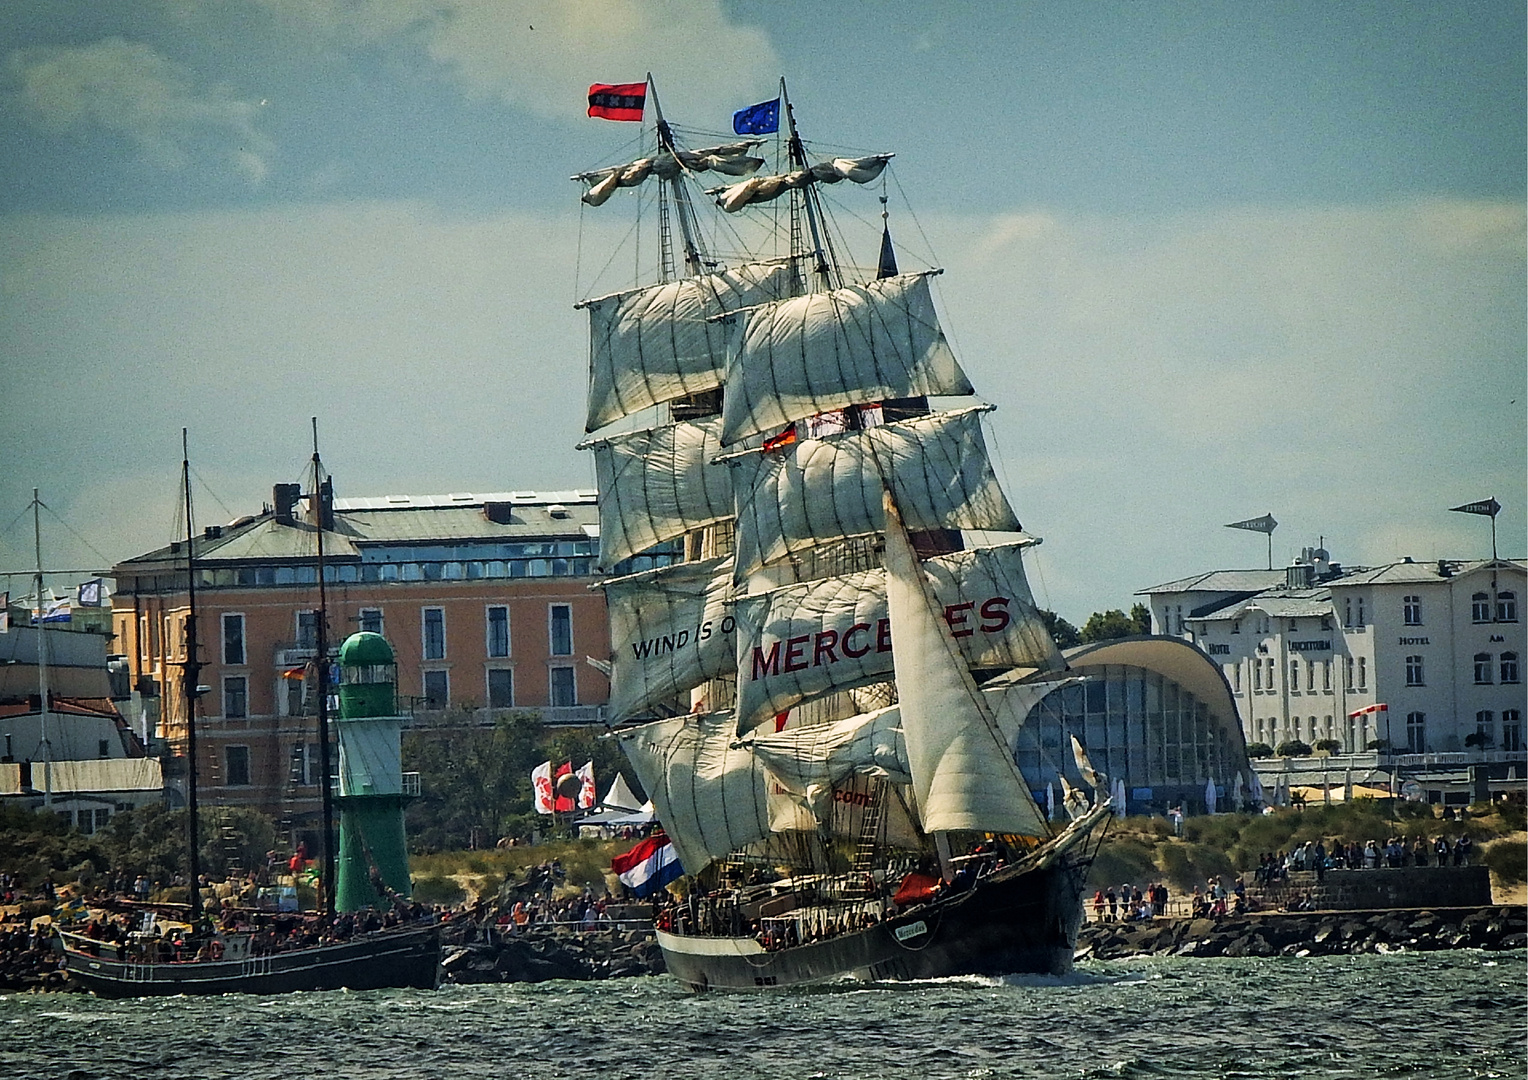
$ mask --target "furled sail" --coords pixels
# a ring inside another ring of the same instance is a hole
[[[618,435],[586,443],[594,452],[601,513],[599,565],[606,569],[661,542],[731,517],[734,511],[731,470],[723,463],[713,463],[721,448],[717,438],[720,418],[709,418],[703,421],[678,423]]]
[[[754,736],[748,743],[764,766],[787,787],[800,792],[813,785],[831,786],[854,774],[867,775],[902,784],[911,783],[898,705],[856,715],[838,721]]]
[[[725,459],[737,470],[733,478],[737,504],[737,572],[740,580],[763,565],[830,539],[883,531],[882,486],[891,488],[908,528],[919,530],[949,528],[1018,532],[1020,525],[999,485],[987,457],[979,420],[983,406],[953,412],[933,414],[829,438],[800,441],[781,451],[738,454]]]
[[[949,346],[940,327],[929,288],[929,273],[901,275],[787,299],[736,316],[745,320],[740,342],[728,362],[721,440],[725,446],[812,415],[851,404],[928,395],[968,395],[975,392]]]
[[[771,835],[766,774],[749,748],[733,746],[732,716],[729,712],[669,719],[620,732],[623,748],[653,802],[657,816],[674,844],[686,874],[696,874],[713,860]]]
[[[713,316],[789,296],[791,275],[788,259],[748,264],[710,274],[631,290],[588,301],[591,349],[586,431],[592,432],[622,417],[665,401],[721,386],[730,329]]]
[[[617,188],[638,186],[654,175],[663,180],[671,180],[682,171],[695,172],[713,171],[732,176],[749,176],[764,164],[764,159],[748,156],[750,150],[761,144],[761,140],[747,140],[739,142],[694,150],[663,151],[655,156],[642,158],[620,166],[589,171],[572,177],[590,186],[581,198],[585,204],[596,207],[602,205]]]
[[[735,606],[737,620],[738,728],[740,734],[803,701],[886,679],[893,672],[892,641],[886,601],[886,574],[882,568],[801,583],[738,599]],[[957,552],[929,560],[922,567],[932,579],[935,601],[966,666],[1057,668],[1063,661],[1036,610],[1019,553],[1029,542]]]
[[[866,184],[878,178],[893,154],[878,154],[856,159],[839,158],[818,163],[807,169],[749,179],[733,185],[708,190],[707,194],[717,195],[717,205],[730,214],[750,205],[768,202],[788,192],[816,183],[834,184],[846,179],[858,184]]]
[[[893,654],[908,761],[922,825],[927,832],[972,831],[1048,836],[1049,830],[1013,759],[1012,751],[963,660],[945,622],[936,614],[932,589],[917,560],[890,492],[884,494],[888,607],[893,637]]]
[[[614,580],[604,585],[612,646],[609,710],[613,721],[629,718],[705,682],[732,673],[735,664],[734,619],[731,609],[732,579],[731,561],[729,557],[674,565]]]

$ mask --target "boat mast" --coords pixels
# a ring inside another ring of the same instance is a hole
[[[188,583],[188,613],[185,620],[185,659],[183,663],[183,694],[186,705],[187,743],[187,810],[189,887],[188,896],[192,921],[201,915],[199,833],[197,779],[196,707],[200,692],[199,679],[200,669],[196,607],[196,572],[193,548],[193,519],[189,464],[187,429],[183,428],[183,489],[185,517]]]
[[[316,664],[318,689],[317,724],[320,753],[322,828],[321,850],[322,870],[320,910],[323,914],[332,915],[334,910],[334,883],[335,861],[333,846],[333,802],[331,786],[331,761],[329,741],[326,590],[324,576],[324,537],[326,504],[317,436],[317,418],[313,416],[312,494],[310,498],[310,510],[317,526],[317,573],[319,600],[315,631]]]
[[[799,191],[811,235],[815,263],[813,268],[825,290],[839,287],[842,283],[821,223],[821,210],[815,184],[804,184]],[[780,83],[780,94],[788,126],[787,149],[791,161],[796,170],[809,170],[806,154],[795,123],[793,109],[789,101],[785,81],[782,76]]]
[[[682,163],[674,176],[668,181],[685,248],[685,262],[690,276],[700,276],[703,272],[703,254],[698,245],[696,225],[688,191],[684,184],[684,170]],[[675,144],[672,131],[663,116],[654,80],[650,72],[647,79],[655,110],[657,135],[660,152],[668,151],[679,163],[679,151]],[[660,242],[665,278],[671,266],[671,241],[665,226]],[[666,214],[662,219],[666,227]]]
[[[35,590],[38,615],[36,624],[37,632],[40,737],[44,766],[44,809],[52,807],[52,758],[49,731],[49,705],[50,691],[48,679],[49,661],[45,602],[43,596],[44,578],[40,532],[40,510],[42,506],[38,489],[34,488],[32,507],[34,514],[34,538],[36,558]]]

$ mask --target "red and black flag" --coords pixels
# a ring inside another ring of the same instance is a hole
[[[631,84],[594,84],[590,86],[588,96],[588,116],[610,120],[642,122],[647,89],[647,83],[643,82]]]

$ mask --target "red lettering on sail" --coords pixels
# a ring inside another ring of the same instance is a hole
[[[988,599],[982,605],[980,611],[983,620],[980,628],[985,633],[999,633],[1010,625],[1012,620],[1007,610],[1010,602],[1009,598],[999,596]]]
[[[752,655],[752,679],[757,680],[766,675],[777,675],[779,671],[779,642],[775,641],[771,646],[769,651],[766,655],[760,647],[754,647]]]
[[[803,657],[805,644],[810,640],[810,634],[787,639],[784,661],[784,670],[788,672],[803,670],[809,666]]]
[[[864,656],[872,647],[867,643],[862,647],[856,648],[851,643],[851,639],[856,633],[867,632],[872,628],[866,623],[857,623],[844,633],[840,646],[844,655],[850,658],[857,659]]]
[[[891,652],[891,633],[889,619],[880,619],[877,625],[877,635],[876,652]]]
[[[961,629],[968,622],[966,612],[973,610],[975,606],[974,602],[966,602],[958,604],[949,605],[944,608],[944,617],[951,630],[951,637],[958,638],[970,636],[975,632],[969,627]]]
[[[814,655],[812,666],[819,666],[824,663],[824,655],[827,663],[833,663],[837,661],[834,649],[838,642],[838,632],[833,630],[825,630],[816,634],[813,647]]]

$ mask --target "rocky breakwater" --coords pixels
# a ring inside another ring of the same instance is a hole
[[[486,928],[459,944],[447,946],[442,964],[444,981],[458,983],[536,982],[558,979],[582,981],[659,974],[666,970],[662,955],[651,930],[607,928],[585,930],[563,925],[541,926],[533,925],[506,934],[493,927]]]
[[[1528,946],[1528,915],[1523,907],[1489,907],[1254,914],[1213,919],[1158,919],[1127,923],[1095,923],[1082,928],[1078,941],[1077,958],[1118,959],[1136,955],[1249,956],[1312,956],[1409,950],[1426,951],[1457,948],[1516,949]]]

